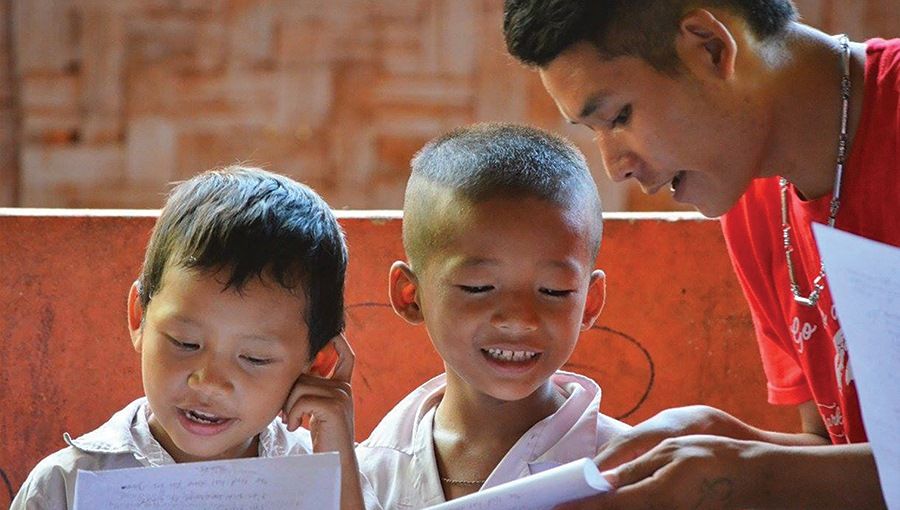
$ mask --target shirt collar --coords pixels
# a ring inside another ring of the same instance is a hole
[[[495,468],[486,481],[482,489],[502,484],[559,464],[558,459],[570,460],[592,455],[599,447],[598,419],[601,390],[592,379],[579,375],[558,370],[550,379],[567,399],[556,412],[537,423],[525,433]],[[446,378],[443,374],[426,382],[391,412],[405,414],[414,406],[415,412],[411,430],[403,431],[397,422],[377,442],[406,452],[411,455],[410,471],[416,493],[421,497],[435,495],[426,501],[418,501],[422,506],[444,502],[442,488],[436,464],[433,440],[433,429],[435,410],[446,389]]]
[[[599,387],[593,380],[580,375],[558,370],[550,379],[567,399],[557,411],[537,423],[526,432],[507,453],[487,479],[482,489],[502,484],[559,464],[559,459],[572,460],[593,454],[598,448],[598,421],[601,392]]]

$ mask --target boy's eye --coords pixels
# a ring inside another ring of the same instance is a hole
[[[179,350],[192,351],[199,349],[199,344],[179,341],[172,337],[168,337],[169,341]]]
[[[630,104],[626,104],[618,113],[614,119],[610,123],[611,128],[614,128],[626,125],[630,119],[632,111],[632,107]]]
[[[241,358],[245,360],[251,364],[261,366],[270,364],[273,360],[270,358],[263,358],[252,356],[246,355],[242,355]]]
[[[490,285],[476,286],[462,285],[457,286],[462,290],[467,293],[475,294],[484,293],[494,289],[494,286]]]
[[[575,293],[575,290],[567,289],[563,290],[555,289],[541,288],[540,292],[548,296],[555,297],[566,297],[571,295]]]

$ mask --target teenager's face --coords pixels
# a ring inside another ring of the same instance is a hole
[[[308,330],[304,320],[305,300],[301,293],[295,295],[267,280],[252,279],[241,291],[223,290],[224,273],[214,274],[175,267],[165,269],[161,288],[144,311],[142,328],[130,315],[133,342],[142,359],[143,384],[152,414],[149,421],[151,432],[177,462],[257,456],[258,435],[279,413],[296,379],[308,366]],[[134,311],[136,293],[132,290],[129,306]]]
[[[744,192],[752,178],[758,175],[765,131],[745,98],[738,97],[732,86],[733,80],[716,79],[713,63],[696,62],[704,75],[699,77],[685,68],[675,77],[660,73],[640,58],[627,56],[603,61],[592,44],[581,42],[572,46],[540,70],[541,80],[563,114],[570,122],[582,124],[593,130],[608,174],[615,181],[637,179],[645,193],[669,192],[672,187],[675,201],[691,204],[706,216],[713,217],[726,213]],[[694,52],[688,58],[705,58],[703,52]]]
[[[592,280],[591,226],[597,219],[587,218],[545,201],[533,198],[499,198],[457,207],[451,204],[452,214],[441,214],[443,243],[428,257],[424,270],[418,276],[417,300],[433,344],[443,359],[449,376],[458,378],[474,392],[507,401],[521,400],[535,393],[570,357],[581,330],[590,326],[596,314],[585,320],[585,304],[589,292],[598,293],[602,307],[603,282],[598,273]]]

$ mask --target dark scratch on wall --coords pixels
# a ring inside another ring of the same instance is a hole
[[[1,477],[5,487],[8,495],[8,501],[11,503],[14,497],[13,490],[11,483],[9,479],[4,470],[0,467],[0,479]]]

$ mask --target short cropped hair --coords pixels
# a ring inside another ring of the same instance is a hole
[[[154,228],[147,248],[140,280],[140,301],[144,310],[160,290],[165,269],[175,267],[215,272],[224,270],[228,276],[223,289],[241,290],[252,278],[267,279],[293,293],[302,290],[307,302],[303,318],[309,330],[310,359],[344,328],[344,281],[348,256],[343,233],[328,205],[312,189],[289,178],[256,168],[235,166],[203,173],[177,185],[171,192]]]
[[[413,158],[404,201],[403,242],[407,256],[413,268],[421,267],[442,237],[438,219],[433,212],[437,194],[452,193],[454,197],[476,203],[495,198],[533,197],[553,203],[568,210],[577,209],[593,220],[590,244],[593,259],[598,252],[602,233],[602,208],[596,185],[583,155],[572,143],[561,137],[533,127],[501,123],[484,123],[460,128],[429,141]]]
[[[765,39],[781,33],[789,23],[797,19],[796,9],[790,0],[505,0],[503,27],[508,51],[524,64],[543,68],[572,45],[581,41],[588,41],[596,47],[601,58],[607,60],[622,56],[638,56],[660,71],[672,74],[678,69],[679,61],[674,46],[674,39],[682,16],[691,9],[702,7],[719,7],[743,17],[758,37]]]

